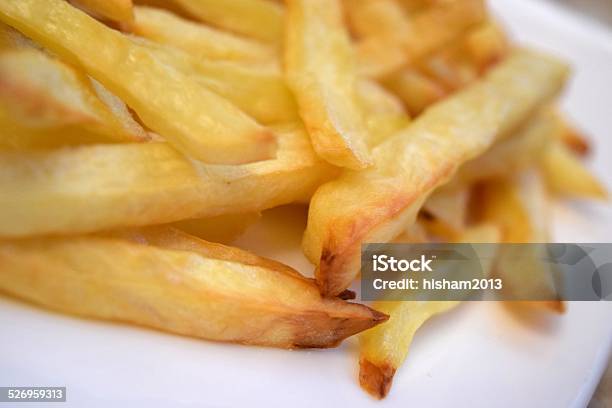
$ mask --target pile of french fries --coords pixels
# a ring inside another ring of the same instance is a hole
[[[348,288],[359,275],[361,244],[371,242],[548,242],[548,201],[554,197],[602,199],[607,193],[581,161],[592,146],[555,108],[555,100],[568,78],[568,67],[556,58],[513,45],[482,0],[156,0],[152,1],[109,0],[1,0],[0,5],[0,291],[69,314],[127,322],[204,339],[287,348],[336,346],[347,337],[360,333],[360,384],[376,398],[384,398],[418,328],[431,317],[457,306],[458,302],[377,302],[369,306],[351,302]],[[315,266],[315,279],[306,278],[288,266],[215,241],[227,243],[259,218],[260,211],[291,203],[309,204],[302,251]],[[563,301],[533,303],[534,309],[564,312]],[[543,277],[521,277],[520,284],[539,280]]]

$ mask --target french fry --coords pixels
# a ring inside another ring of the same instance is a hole
[[[414,220],[421,205],[432,191],[449,180],[459,166],[481,154],[498,139],[506,137],[554,96],[563,85],[568,68],[556,60],[533,52],[518,51],[494,69],[482,80],[431,108],[403,131],[396,134],[374,150],[375,166],[360,172],[345,171],[339,178],[320,187],[311,200],[308,223],[304,238],[303,250],[309,259],[318,266],[316,275],[323,294],[334,295],[345,289],[358,274],[361,244],[365,242],[386,242],[397,236]]]
[[[204,240],[224,244],[229,244],[240,235],[249,227],[261,218],[261,213],[257,212],[222,215],[214,217],[206,218],[183,220],[172,224],[172,227]]]
[[[391,242],[396,243],[425,243],[430,242],[430,238],[426,227],[422,221],[418,218],[414,223],[409,226],[397,237]]]
[[[487,21],[471,30],[467,35],[462,47],[464,51],[479,72],[483,72],[492,65],[500,61],[509,51],[509,45],[507,37],[501,27],[497,24],[491,21]]]
[[[546,183],[552,191],[559,195],[579,198],[605,200],[608,196],[605,188],[590,171],[584,165],[570,148],[559,139],[554,139],[543,153],[541,167]]]
[[[282,124],[294,122],[298,120],[297,106],[293,96],[286,85],[282,73],[274,66],[249,66],[229,61],[217,61],[193,58],[187,53],[181,50],[161,44],[139,37],[132,37],[131,40],[151,51],[160,62],[190,75],[193,79],[214,92],[226,98],[254,118],[264,124]]]
[[[86,146],[77,148],[37,152],[0,152],[0,230],[0,237],[22,237],[45,234],[61,234],[99,231],[124,226],[140,226],[178,221],[183,219],[212,217],[220,215],[251,212],[306,199],[313,193],[316,187],[334,175],[334,169],[316,157],[303,129],[279,130],[279,151],[276,159],[238,166],[203,165],[189,160],[164,143]]]
[[[413,15],[417,13],[422,12],[428,8],[440,3],[442,3],[449,0],[397,0],[398,4],[410,15]]]
[[[527,170],[515,177],[492,180],[479,187],[478,193],[479,197],[477,207],[482,222],[494,223],[498,225],[502,233],[503,242],[514,243],[542,243],[549,242],[548,219],[548,198],[540,175],[535,171]]]
[[[209,243],[172,230],[134,234],[150,244],[142,244],[140,240],[96,237],[74,237],[25,240],[0,243],[0,290],[20,298],[69,314],[132,323],[178,334],[213,340],[287,348],[334,347],[347,337],[383,322],[386,316],[362,305],[348,303],[338,299],[323,299],[314,284],[286,266],[231,248]]]
[[[37,49],[29,47],[0,51],[0,122],[4,131],[0,134],[0,145],[7,147],[50,147],[88,142],[126,142],[143,141],[149,139],[147,133],[132,117],[123,103],[103,87],[73,67],[69,66]]]
[[[135,43],[125,36],[105,26],[61,0],[10,0],[0,3],[0,19],[13,26],[67,60],[82,67],[92,76],[125,101],[138,115],[145,124],[180,150],[199,160],[212,163],[244,163],[273,157],[275,152],[275,140],[272,132],[258,124],[227,100],[210,91],[195,80],[188,74],[161,63],[150,49]]]
[[[207,62],[201,61],[197,67],[199,74],[198,81],[210,89],[231,101],[237,106],[264,124],[280,124],[299,121],[298,109],[295,99],[284,82],[283,75],[273,67],[244,67],[233,63],[215,62]]]
[[[377,79],[383,78],[387,75],[389,75],[407,65],[408,62],[406,54],[401,47],[393,47],[385,46],[385,41],[376,37],[375,38],[367,39],[361,41],[356,44],[356,56],[358,73],[362,76]]]
[[[384,86],[399,96],[409,112],[413,115],[416,116],[423,112],[426,108],[446,97],[448,93],[446,89],[438,83],[412,67],[406,67],[386,77],[383,81]]]
[[[193,16],[212,25],[252,38],[274,44],[282,44],[283,28],[284,8],[279,4],[266,0],[172,0]]]
[[[375,329],[369,331],[360,337],[360,362],[359,381],[362,388],[375,398],[380,399],[385,398],[390,390],[395,373],[404,361],[408,354],[409,348],[417,331],[423,324],[434,316],[450,310],[457,306],[460,302],[450,301],[429,301],[417,302],[410,301],[384,302],[375,302],[374,307],[391,317],[389,321]]]
[[[0,138],[0,144],[6,146],[37,147],[48,147],[85,141],[143,141],[149,139],[145,131],[132,117],[124,103],[95,80],[88,77],[78,70],[48,55],[40,46],[5,24],[0,23],[0,121],[4,130]]]
[[[366,115],[373,113],[375,114],[379,113],[405,115],[406,114],[401,101],[397,96],[387,90],[375,81],[368,79],[360,79],[357,84],[357,93],[359,101]]]
[[[376,301],[373,306],[378,310],[382,311],[390,316],[389,321],[360,335],[360,365],[359,380],[362,388],[376,398],[381,399],[388,394],[396,371],[402,365],[408,354],[410,346],[417,331],[424,323],[436,315],[448,311],[457,306],[461,302],[455,301]],[[466,230],[464,234],[458,238],[457,242],[470,243],[496,243],[499,239],[499,231],[491,225],[479,225]],[[483,265],[483,268],[490,268],[491,265]]]
[[[114,22],[120,23],[128,27],[133,23],[134,16],[132,0],[70,0],[71,2],[97,17],[110,20]]]
[[[432,193],[424,203],[423,210],[429,215],[435,218],[435,220],[443,225],[448,230],[458,234],[464,230],[466,226],[468,210],[468,206],[470,195],[470,189],[466,184],[459,186],[451,186],[450,187],[443,186]]]
[[[487,21],[470,29],[461,37],[418,62],[420,69],[429,77],[451,92],[462,88],[473,81],[499,62],[508,54],[509,48],[504,33],[500,28],[489,21]]]
[[[393,0],[344,0],[342,3],[346,12],[347,20],[352,34],[358,39],[377,37],[381,37],[387,40],[388,45],[393,46],[393,41],[399,42],[402,38],[412,34],[410,31],[410,22],[399,4]]]
[[[538,163],[551,142],[561,129],[561,124],[556,116],[549,109],[545,109],[528,123],[516,134],[495,144],[479,157],[466,163],[461,167],[451,183],[456,184],[470,185],[486,179],[508,177],[518,173]]]
[[[278,60],[275,49],[271,46],[251,39],[245,38],[204,25],[190,21],[165,10],[146,6],[136,6],[134,10],[135,16],[134,33],[160,43],[177,47],[186,51],[196,58],[205,58],[209,59],[264,63]]]
[[[452,48],[441,51],[422,60],[419,65],[426,75],[442,86],[448,91],[453,92],[463,88],[478,78],[478,74],[477,67],[473,66],[465,59],[463,55],[457,53],[455,49]]]
[[[357,48],[361,67],[360,71],[365,75],[380,78],[391,73],[407,64],[413,65],[426,56],[443,47],[470,28],[484,21],[486,16],[485,8],[482,0],[467,0],[461,1],[443,2],[415,15],[409,22],[409,34],[399,33],[394,38],[394,42],[389,42],[389,36],[373,36],[363,39]],[[385,58],[385,52],[390,55]],[[397,50],[402,50],[399,54]]]
[[[405,38],[405,42],[404,46],[412,62],[440,48],[470,28],[484,21],[486,17],[486,9],[483,0],[464,0],[460,1],[443,2],[432,7],[423,13],[416,15],[412,23],[413,34],[421,34],[418,36]]]
[[[370,156],[366,143],[368,136],[368,129],[362,118],[363,114],[357,99],[357,79],[349,37],[343,25],[339,0],[289,0],[287,14],[287,33],[285,59],[287,80],[297,99],[300,113],[312,140],[315,151],[324,159],[337,166],[355,169],[364,168],[370,164]]]
[[[24,36],[18,31],[11,27],[1,22],[0,23],[0,52],[8,50],[14,50],[28,48],[41,48],[28,38]]]
[[[587,156],[591,149],[590,143],[586,135],[568,123],[568,121],[563,118],[559,115],[559,120],[561,121],[563,129],[558,134],[559,139],[575,153],[580,156]]]
[[[410,122],[410,117],[405,111],[400,100],[377,83],[370,80],[363,79],[358,82],[357,89],[358,98],[364,114],[365,123],[369,130],[367,142],[368,147],[372,148],[378,145],[401,129],[407,126]]]
[[[452,92],[462,88],[473,81],[506,56],[508,51],[507,43],[503,33],[499,27],[490,22],[485,22],[471,29],[461,37],[421,59],[414,64],[395,70],[381,79],[384,85],[400,97],[410,112],[414,115],[418,115],[429,106],[445,97]]]
[[[548,205],[549,201],[541,175],[536,171],[530,169],[512,178],[491,180],[480,187],[478,192],[479,198],[476,210],[481,221],[498,225],[502,234],[502,243],[545,243],[550,241],[549,230]],[[510,293],[514,299],[527,299],[552,298],[556,297],[552,275],[548,265],[540,261],[545,254],[538,253],[542,248],[536,245],[532,248],[508,246],[499,253],[495,266],[495,273],[504,279],[504,290]],[[565,303],[558,298],[544,301],[523,302],[529,305],[559,313],[565,312]],[[520,251],[518,256],[514,251]]]

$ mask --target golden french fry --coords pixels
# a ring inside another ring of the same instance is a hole
[[[552,191],[560,195],[581,198],[605,200],[607,197],[607,192],[605,188],[589,169],[587,169],[576,154],[559,139],[554,139],[542,155],[541,166],[546,183]]]
[[[343,25],[339,0],[288,0],[285,61],[287,80],[297,99],[300,113],[312,140],[315,151],[324,159],[337,166],[358,169],[370,165],[370,156],[367,146],[368,132],[357,96],[357,79],[349,36]]]
[[[479,72],[481,72],[502,59],[509,52],[509,46],[508,39],[500,26],[492,21],[488,21],[476,27],[468,33],[462,47],[465,52]]]
[[[462,36],[418,61],[417,64],[420,70],[428,77],[448,91],[455,91],[466,86],[502,60],[509,52],[508,43],[502,30],[496,25],[490,21],[486,21],[466,31]]]
[[[196,237],[209,241],[225,244],[229,244],[240,235],[249,227],[261,218],[261,213],[256,212],[251,213],[235,214],[230,214],[207,218],[193,219],[179,221],[172,224],[172,227],[176,228]]]
[[[279,59],[273,47],[251,39],[245,38],[204,25],[190,21],[165,10],[146,6],[136,6],[134,10],[135,16],[134,33],[160,43],[177,47],[188,52],[194,57],[201,58],[247,62],[275,62]]]
[[[13,50],[27,48],[37,48],[36,44],[31,40],[23,35],[18,31],[11,27],[1,22],[0,23],[0,52],[8,50]]]
[[[320,187],[311,200],[308,224],[305,234],[303,248],[308,258],[318,266],[316,274],[322,292],[328,295],[340,293],[353,281],[359,271],[360,249],[362,242],[386,242],[397,236],[413,221],[422,203],[434,189],[448,181],[460,165],[480,155],[499,138],[506,137],[559,91],[567,74],[567,67],[556,60],[533,52],[518,51],[490,72],[486,77],[459,93],[432,107],[406,128],[373,150],[375,166],[359,172],[346,171],[337,179]]]
[[[479,73],[476,66],[474,66],[461,55],[457,55],[456,50],[451,48],[443,50],[422,60],[419,64],[420,68],[424,71],[427,76],[431,78],[437,83],[442,85],[446,90],[455,91],[463,88],[478,78]]]
[[[515,177],[492,180],[479,187],[477,205],[478,214],[481,221],[498,224],[501,230],[503,241],[511,243],[545,243],[549,241],[548,220],[549,213],[546,209],[548,205],[548,199],[540,175],[535,171],[527,170]]]
[[[561,123],[562,129],[558,134],[559,139],[575,153],[580,156],[587,156],[591,149],[590,143],[587,136],[577,129],[568,123],[565,119],[558,115],[558,119]]]
[[[260,122],[266,124],[280,124],[294,122],[299,120],[298,109],[296,102],[285,82],[282,73],[272,67],[246,67],[228,62],[208,62],[202,61],[196,66],[200,76],[197,77],[198,81],[213,91],[233,102],[237,106]]]
[[[188,155],[210,163],[243,163],[274,157],[275,141],[272,132],[258,124],[227,100],[212,92],[192,78],[191,74],[180,71],[159,61],[153,51],[132,41],[127,37],[105,26],[61,0],[10,0],[0,3],[0,19],[15,27],[67,60],[81,66],[93,77],[101,82],[133,108],[145,124]]]
[[[277,67],[269,66],[248,66],[229,61],[216,61],[193,58],[187,53],[181,50],[151,41],[141,37],[132,37],[131,40],[153,52],[157,60],[168,66],[191,75],[193,79],[209,89],[227,99],[257,120],[265,124],[282,124],[294,122],[298,120],[297,106],[293,96],[286,85],[282,74]]]
[[[69,0],[73,3],[84,9],[86,11],[93,14],[94,16],[124,24],[128,27],[132,24],[134,17],[132,0]]]
[[[393,46],[393,41],[398,41],[402,38],[411,35],[410,22],[400,5],[395,0],[344,0],[342,3],[344,7],[351,32],[357,39],[380,37],[387,40],[389,45]]]
[[[388,302],[376,302],[374,306],[378,310],[390,316],[389,321],[375,329],[371,330],[360,336],[360,363],[359,381],[362,388],[375,398],[381,399],[387,396],[390,390],[395,373],[407,356],[409,348],[418,329],[427,321],[434,316],[452,309],[457,306],[460,302],[448,301],[402,301]]]
[[[266,0],[171,0],[179,5],[190,14],[199,19],[212,25],[252,38],[275,44],[282,44],[284,9],[282,5]]]
[[[479,198],[476,211],[481,220],[498,225],[502,234],[502,241],[508,243],[549,243],[549,202],[541,176],[537,171],[528,170],[513,178],[491,180],[480,187],[478,192]],[[515,299],[532,299],[556,297],[552,275],[548,265],[540,261],[543,255],[539,252],[543,248],[538,246],[529,247],[509,247],[502,247],[495,265],[495,273],[504,279],[504,290],[512,294]],[[565,311],[564,301],[557,299],[525,303],[560,313]]]
[[[397,0],[398,4],[407,12],[412,15],[423,11],[430,7],[434,6],[438,4],[448,0]]]
[[[395,372],[402,365],[408,354],[410,346],[417,331],[424,323],[436,315],[447,311],[459,305],[459,301],[376,301],[373,307],[390,316],[389,321],[360,335],[360,368],[359,379],[361,387],[373,396],[379,399],[384,398],[389,392]],[[499,231],[491,225],[480,225],[468,229],[458,238],[456,242],[471,243],[496,243],[499,239]],[[492,266],[488,264],[482,267],[488,269]]]
[[[110,139],[99,134],[85,129],[82,125],[75,124],[39,127],[32,127],[26,124],[18,122],[2,107],[0,107],[0,149],[9,150],[42,149],[47,149],[63,147],[97,144],[115,143],[120,141]]]
[[[410,122],[410,117],[405,111],[400,100],[394,95],[385,90],[382,86],[373,81],[364,79],[358,82],[357,89],[358,98],[363,112],[366,125],[369,131],[368,134],[367,145],[372,148],[378,145],[398,131],[407,126]]]
[[[231,248],[209,243],[171,229],[150,233],[146,231],[135,234],[133,240],[98,237],[77,237],[24,240],[0,243],[0,291],[63,312],[87,317],[128,322],[178,334],[213,340],[287,348],[330,347],[338,345],[344,338],[386,321],[386,316],[362,305],[321,297],[314,283],[286,266]]]
[[[419,67],[428,76],[448,90],[454,91],[462,88],[476,79],[503,59],[508,54],[509,48],[505,35],[499,27],[490,21],[486,21],[469,30],[460,38],[454,41],[418,62]]]
[[[429,215],[435,218],[435,220],[443,224],[447,229],[456,233],[463,231],[466,225],[468,212],[468,207],[470,195],[470,188],[465,184],[460,186],[443,186],[432,193],[424,203],[423,210]]]
[[[538,163],[550,143],[556,136],[560,129],[561,124],[550,110],[546,109],[526,124],[517,134],[495,144],[479,157],[464,164],[458,171],[452,182],[454,184],[470,185],[483,180],[499,177],[508,177]]]
[[[0,230],[0,237],[23,237],[31,235],[90,232],[124,226],[140,226],[178,221],[182,219],[211,217],[219,215],[252,212],[309,198],[316,187],[334,175],[334,169],[315,156],[305,132],[301,129],[279,130],[279,151],[276,159],[238,166],[203,165],[188,159],[164,143],[87,146],[71,149],[35,152],[0,152]]]
[[[471,27],[480,23],[486,18],[486,8],[483,0],[465,0],[461,1],[442,2],[432,7],[425,12],[415,16],[412,22],[412,29],[414,34],[420,34],[420,36],[404,38],[405,43],[404,46],[409,55],[410,60],[413,61],[430,53],[448,43],[465,31]]]
[[[497,26],[490,22],[485,22],[468,31],[463,37],[459,38],[419,60],[414,64],[395,70],[381,79],[385,86],[399,96],[413,115],[417,115],[430,105],[440,100],[451,92],[462,88],[484,73],[507,54],[508,48],[502,31]],[[378,58],[376,64],[386,64],[383,59]]]
[[[428,233],[427,228],[421,220],[422,219],[417,219],[414,223],[410,225],[396,238],[391,242],[396,243],[425,243],[430,242],[430,238]]]
[[[357,93],[359,101],[366,115],[382,113],[389,114],[406,115],[401,100],[395,95],[386,90],[383,86],[372,80],[366,79],[360,79],[357,84]]]
[[[366,75],[380,78],[391,73],[406,64],[413,64],[456,39],[460,35],[471,27],[484,21],[486,14],[483,0],[466,0],[462,1],[441,2],[423,12],[417,14],[409,20],[409,25],[392,37],[388,35],[374,36],[362,39],[358,49],[360,65],[360,72]],[[403,33],[407,28],[410,33]]]
[[[81,139],[79,133],[93,141],[141,141],[149,138],[143,128],[134,120],[124,103],[95,80],[88,77],[77,69],[49,56],[40,46],[7,25],[0,22],[0,120],[5,130],[1,136],[4,141],[12,139],[15,144],[27,147],[48,147],[63,143],[62,139],[72,136],[74,141]],[[21,143],[20,139],[24,139],[26,143]],[[48,137],[45,133],[54,134]]]
[[[426,108],[444,98],[448,93],[446,89],[438,83],[412,67],[406,67],[386,77],[383,81],[384,85],[393,92],[400,97],[408,110],[412,115],[416,116],[423,112]]]
[[[3,131],[0,135],[0,145],[7,147],[49,147],[86,142],[118,142],[141,141],[149,139],[147,133],[131,116],[124,104],[102,86],[74,68],[33,47],[0,51],[0,121]]]
[[[360,75],[376,79],[382,78],[400,69],[408,63],[407,56],[403,49],[397,46],[393,47],[386,45],[386,41],[377,37],[360,41],[356,46],[356,50],[357,68]]]

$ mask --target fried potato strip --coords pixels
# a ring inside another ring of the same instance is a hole
[[[283,35],[283,22],[285,11],[282,5],[266,0],[171,0],[179,5],[190,14],[199,19],[212,25],[238,33],[247,37],[275,44],[281,44]]]
[[[359,379],[361,387],[376,398],[380,399],[385,397],[390,390],[395,373],[405,360],[414,337],[420,327],[434,316],[450,310],[459,305],[459,301],[386,301],[382,300],[374,303],[375,308],[382,311],[390,316],[389,321],[360,335],[360,366]],[[470,243],[497,243],[500,237],[498,229],[491,225],[484,224],[468,228],[457,238],[457,242]],[[490,269],[491,263],[483,265],[484,270]]]
[[[287,5],[285,64],[288,83],[295,95],[298,102],[300,114],[308,130],[316,152],[323,158],[334,165],[355,169],[364,168],[371,164],[370,156],[367,146],[368,132],[356,94],[357,78],[349,36],[342,22],[342,12],[339,0],[288,0]]]
[[[208,217],[257,211],[308,198],[318,186],[334,174],[335,170],[316,157],[303,129],[279,130],[279,153],[276,159],[238,166],[203,165],[188,159],[164,143],[86,146],[78,148],[36,152],[0,152],[0,230],[0,237],[21,237],[52,233],[56,234],[90,232],[125,226],[140,226],[178,221],[183,219]]]
[[[509,177],[539,163],[545,151],[561,129],[561,124],[556,115],[547,108],[527,123],[514,135],[496,143],[480,156],[464,164],[458,171],[451,184],[469,185],[491,178]]]
[[[194,80],[219,95],[226,98],[238,107],[261,123],[268,125],[292,123],[299,119],[296,103],[284,80],[283,75],[277,67],[271,66],[249,66],[231,61],[220,61],[194,58],[183,50],[157,43],[141,37],[131,37],[131,40],[151,51],[157,60],[161,63],[187,74]]]
[[[376,82],[365,79],[358,81],[357,90],[358,99],[364,113],[364,120],[369,131],[366,143],[370,149],[378,145],[401,129],[407,126],[410,122],[410,117],[403,107],[401,101],[393,94],[389,92]]]
[[[98,17],[120,23],[128,27],[132,24],[134,17],[132,0],[69,0],[73,3],[81,7],[88,12]]]
[[[118,142],[141,141],[149,139],[147,133],[132,117],[124,103],[100,84],[72,66],[68,65],[47,53],[31,40],[7,25],[0,23],[0,125],[3,130],[0,134],[0,145],[5,148],[47,148],[56,146],[92,142]]]
[[[483,0],[466,0],[460,1],[442,2],[414,15],[402,27],[395,30],[395,34],[373,35],[361,39],[358,46],[358,58],[360,65],[360,71],[363,75],[379,78],[392,73],[407,64],[414,64],[428,55],[450,43],[470,28],[484,21],[486,17],[486,12]]]
[[[578,198],[606,200],[608,194],[605,187],[601,183],[592,173],[580,160],[578,156],[560,139],[555,139],[543,153],[541,167],[546,183],[553,192],[562,196]]]
[[[549,199],[540,173],[532,168],[519,174],[510,178],[491,180],[479,188],[479,198],[476,210],[481,221],[499,225],[502,235],[502,243],[545,243],[550,241],[549,224]],[[504,280],[504,290],[510,293],[510,297],[516,299],[551,299],[543,301],[524,302],[525,304],[562,314],[565,310],[565,303],[557,297],[550,265],[541,261],[547,255],[541,253],[544,247],[538,246],[526,247],[504,246],[498,256],[494,272]]]
[[[251,39],[245,38],[185,19],[165,10],[146,6],[135,6],[135,18],[134,33],[160,43],[171,45],[189,52],[193,57],[235,61],[269,63],[279,59],[273,47]]]
[[[125,234],[125,238],[77,237],[24,240],[0,243],[0,290],[12,295],[55,310],[80,316],[133,323],[173,333],[211,340],[285,348],[334,347],[347,337],[383,322],[387,316],[362,305],[348,303],[338,299],[323,299],[313,282],[304,278],[287,266],[255,256],[240,250],[206,242],[171,229]]]
[[[568,71],[564,64],[552,58],[528,51],[517,51],[480,81],[431,108],[405,129],[374,149],[374,167],[361,171],[346,171],[337,179],[320,187],[311,201],[303,248],[308,258],[318,266],[316,275],[323,294],[334,295],[345,289],[358,274],[361,244],[365,242],[387,242],[402,232],[414,219],[423,202],[432,191],[449,180],[461,164],[480,155],[498,139],[506,137],[554,96],[562,87]]]
[[[226,99],[209,90],[185,73],[158,60],[154,52],[132,41],[127,37],[107,27],[62,0],[8,0],[0,3],[0,20],[15,27],[68,61],[83,67],[90,75],[102,83],[134,109],[144,123],[183,152],[205,162],[231,164],[250,162],[274,157],[276,147],[274,135]]]
[[[124,104],[101,85],[89,78],[83,73],[35,48],[23,48],[10,50],[0,51],[0,122],[2,126],[0,137],[0,145],[5,147],[22,148],[56,147],[61,145],[100,142],[135,142],[149,139],[147,133],[131,116]]]
[[[261,212],[250,212],[252,213],[232,214],[222,215],[214,217],[184,220],[171,224],[171,226],[196,237],[209,241],[219,243],[230,243],[244,232],[244,231],[261,218]]]

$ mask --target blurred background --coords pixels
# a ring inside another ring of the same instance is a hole
[[[596,20],[609,28],[612,28],[612,0],[546,0],[550,2],[559,4],[573,11],[582,15]],[[612,356],[606,372],[588,408],[612,408]]]
[[[612,28],[612,0],[546,0],[546,1],[560,5],[572,11],[581,15],[595,20],[609,28]],[[607,370],[602,379],[599,386],[594,395],[592,400],[587,408],[612,408],[612,355]]]
[[[596,19],[610,27],[612,27],[612,0],[548,0],[548,1],[560,4],[578,12]]]

